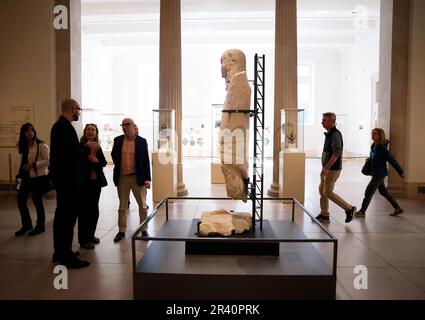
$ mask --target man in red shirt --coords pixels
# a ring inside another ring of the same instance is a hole
[[[125,134],[115,138],[113,148],[111,154],[115,167],[114,168],[113,176],[114,184],[117,186],[119,199],[118,221],[119,231],[115,237],[113,242],[117,242],[124,238],[127,225],[126,212],[129,200],[130,190],[131,190],[139,206],[139,216],[141,224],[147,217],[147,211],[146,194],[151,185],[150,161],[149,158],[147,141],[138,135],[137,127],[132,118],[124,118],[121,125]]]

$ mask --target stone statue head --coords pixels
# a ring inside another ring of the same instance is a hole
[[[231,49],[224,52],[221,58],[221,69],[222,77],[225,78],[226,89],[227,91],[228,84],[236,73],[246,71],[246,59],[245,55],[241,50],[235,49]]]

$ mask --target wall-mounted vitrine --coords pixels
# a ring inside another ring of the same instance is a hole
[[[281,147],[282,151],[288,150],[293,151],[304,152],[304,109],[295,109],[287,108],[281,110]]]
[[[171,109],[154,109],[153,112],[153,151],[161,150],[174,151],[174,153],[177,149],[176,137],[175,120],[175,110]]]

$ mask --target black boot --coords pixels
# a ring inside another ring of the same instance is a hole
[[[54,263],[58,263],[61,259],[57,253],[55,252],[52,257],[52,262]],[[81,254],[78,251],[77,252],[73,252],[73,256],[76,257],[77,257]]]
[[[37,225],[33,230],[28,233],[28,236],[34,236],[39,234],[45,232],[45,228],[44,225],[42,226]]]
[[[31,226],[22,226],[21,229],[19,229],[16,233],[15,231],[15,236],[20,236],[24,235],[27,231],[31,230],[34,228]]]

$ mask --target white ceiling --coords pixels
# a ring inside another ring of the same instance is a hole
[[[237,38],[238,43],[254,43],[266,46],[274,44],[274,12],[275,0],[182,0],[182,45],[209,46],[219,44],[233,44]],[[298,25],[299,47],[300,52],[325,52],[331,54],[341,54],[360,40],[367,37],[379,28],[379,12],[380,0],[298,0]],[[82,0],[82,24],[83,36],[87,39],[93,39],[100,40],[103,45],[112,47],[158,45],[159,37],[159,12],[160,0]]]

